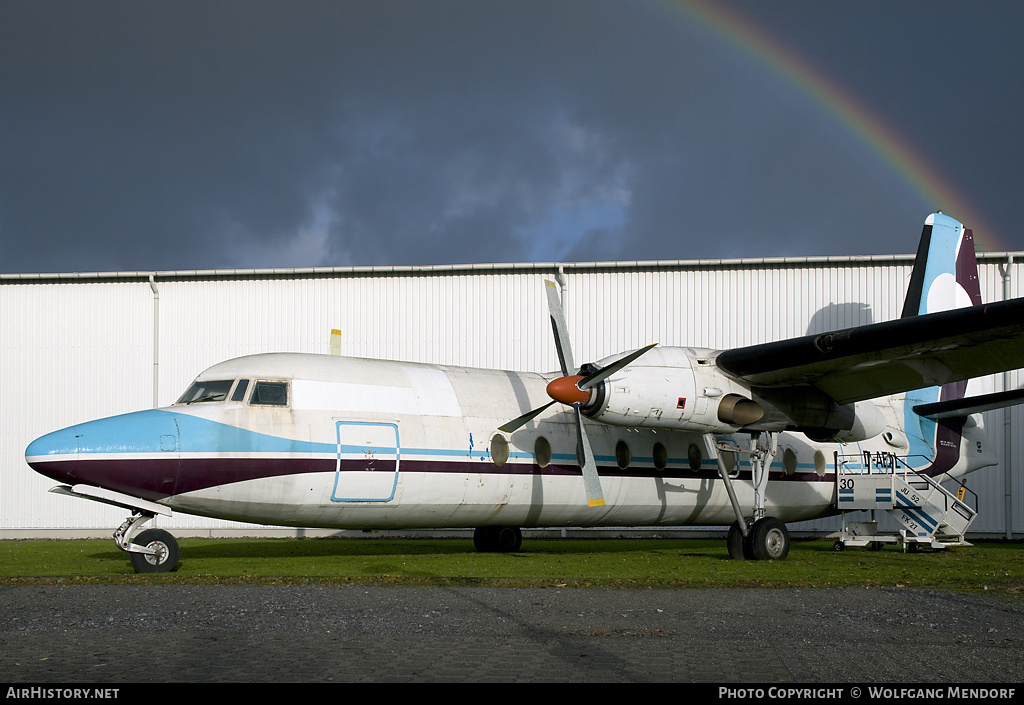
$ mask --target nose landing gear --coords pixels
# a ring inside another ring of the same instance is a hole
[[[154,514],[136,511],[115,531],[114,537],[118,547],[127,552],[134,569],[138,573],[150,573],[169,572],[177,566],[180,555],[177,541],[169,532],[159,529],[147,529],[135,535],[143,523],[152,519]]]
[[[85,499],[129,510],[133,513],[118,528],[113,535],[118,547],[129,554],[131,562],[136,572],[143,573],[165,572],[173,570],[177,565],[180,555],[177,542],[171,534],[164,530],[150,529],[139,532],[143,524],[158,515],[172,517],[172,510],[161,504],[111,490],[94,486],[81,484],[72,486],[62,485],[49,490],[58,494]]]

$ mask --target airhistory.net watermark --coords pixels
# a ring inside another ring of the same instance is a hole
[[[73,700],[96,699],[118,699],[120,688],[108,688],[90,687],[86,688],[46,687],[35,686],[29,687],[16,687],[12,686],[7,688],[5,696],[8,699],[60,699]]]

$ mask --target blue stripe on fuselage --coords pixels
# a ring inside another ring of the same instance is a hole
[[[261,453],[284,454],[336,453],[338,447],[333,443],[316,443],[270,435],[194,416],[162,410],[146,410],[85,423],[75,427],[81,454],[100,453],[152,453],[169,452],[194,453]],[[175,439],[173,448],[168,442],[171,436]]]

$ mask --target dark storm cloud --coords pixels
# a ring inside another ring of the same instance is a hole
[[[32,268],[160,267],[223,266],[236,262],[273,267],[275,252],[291,253],[315,263],[445,262],[451,258],[514,259],[523,252],[519,228],[547,206],[569,158],[580,171],[595,167],[593,153],[568,154],[557,141],[561,107],[556,85],[544,77],[545,52],[573,48],[560,34],[572,26],[534,28],[530,13],[465,5],[444,12],[445,4],[316,3],[293,5],[249,3],[151,7],[73,4],[41,17],[35,8],[20,6],[28,18],[8,17],[3,63],[12,67],[5,79],[4,167],[0,209],[9,260],[21,249],[15,242],[29,236],[42,237],[22,261]],[[317,252],[303,252],[303,240]]]
[[[733,48],[676,5],[647,2],[246,2],[113,3],[5,2],[0,9],[0,270],[9,272],[439,263],[542,260],[654,259],[909,251],[929,207],[786,80]],[[928,67],[898,52],[899,31],[881,31],[879,51],[890,66],[909,68],[873,82],[848,63],[870,53],[850,34],[874,27],[874,18],[861,11],[855,25],[808,32],[801,5],[783,3],[777,16],[754,5],[736,6],[856,86],[905,127],[923,122],[921,145],[971,141],[1009,106],[977,88],[986,115],[966,115],[958,138],[907,110],[903,92]],[[904,242],[864,239],[862,220],[910,227]],[[1001,195],[978,186],[1000,223]],[[978,174],[994,162],[990,152],[969,162]],[[971,40],[975,49],[988,37],[981,25]]]

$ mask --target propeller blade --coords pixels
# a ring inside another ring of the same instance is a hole
[[[499,427],[502,432],[511,433],[532,420],[557,401],[574,407],[577,436],[577,459],[583,478],[589,506],[604,506],[605,502],[595,459],[583,422],[582,407],[586,390],[602,381],[629,364],[658,344],[649,345],[625,356],[603,369],[584,377],[578,375],[570,377],[576,370],[562,304],[557,285],[549,280],[545,280],[550,320],[562,376],[548,384],[548,393],[554,400]]]
[[[511,433],[526,424],[556,402],[552,401],[517,418],[510,421],[498,428],[505,433]]]
[[[564,376],[574,373],[576,369],[573,358],[569,336],[559,293],[556,283],[549,280],[545,280],[550,319],[562,374]]]
[[[600,370],[580,380],[578,384],[579,389],[584,391],[600,382],[626,366],[657,345],[657,343],[653,343],[642,348],[616,361],[607,367]]]
[[[589,507],[605,506],[605,502],[592,449],[582,421],[581,404],[573,404],[575,410],[577,433],[577,455],[584,481]]]

